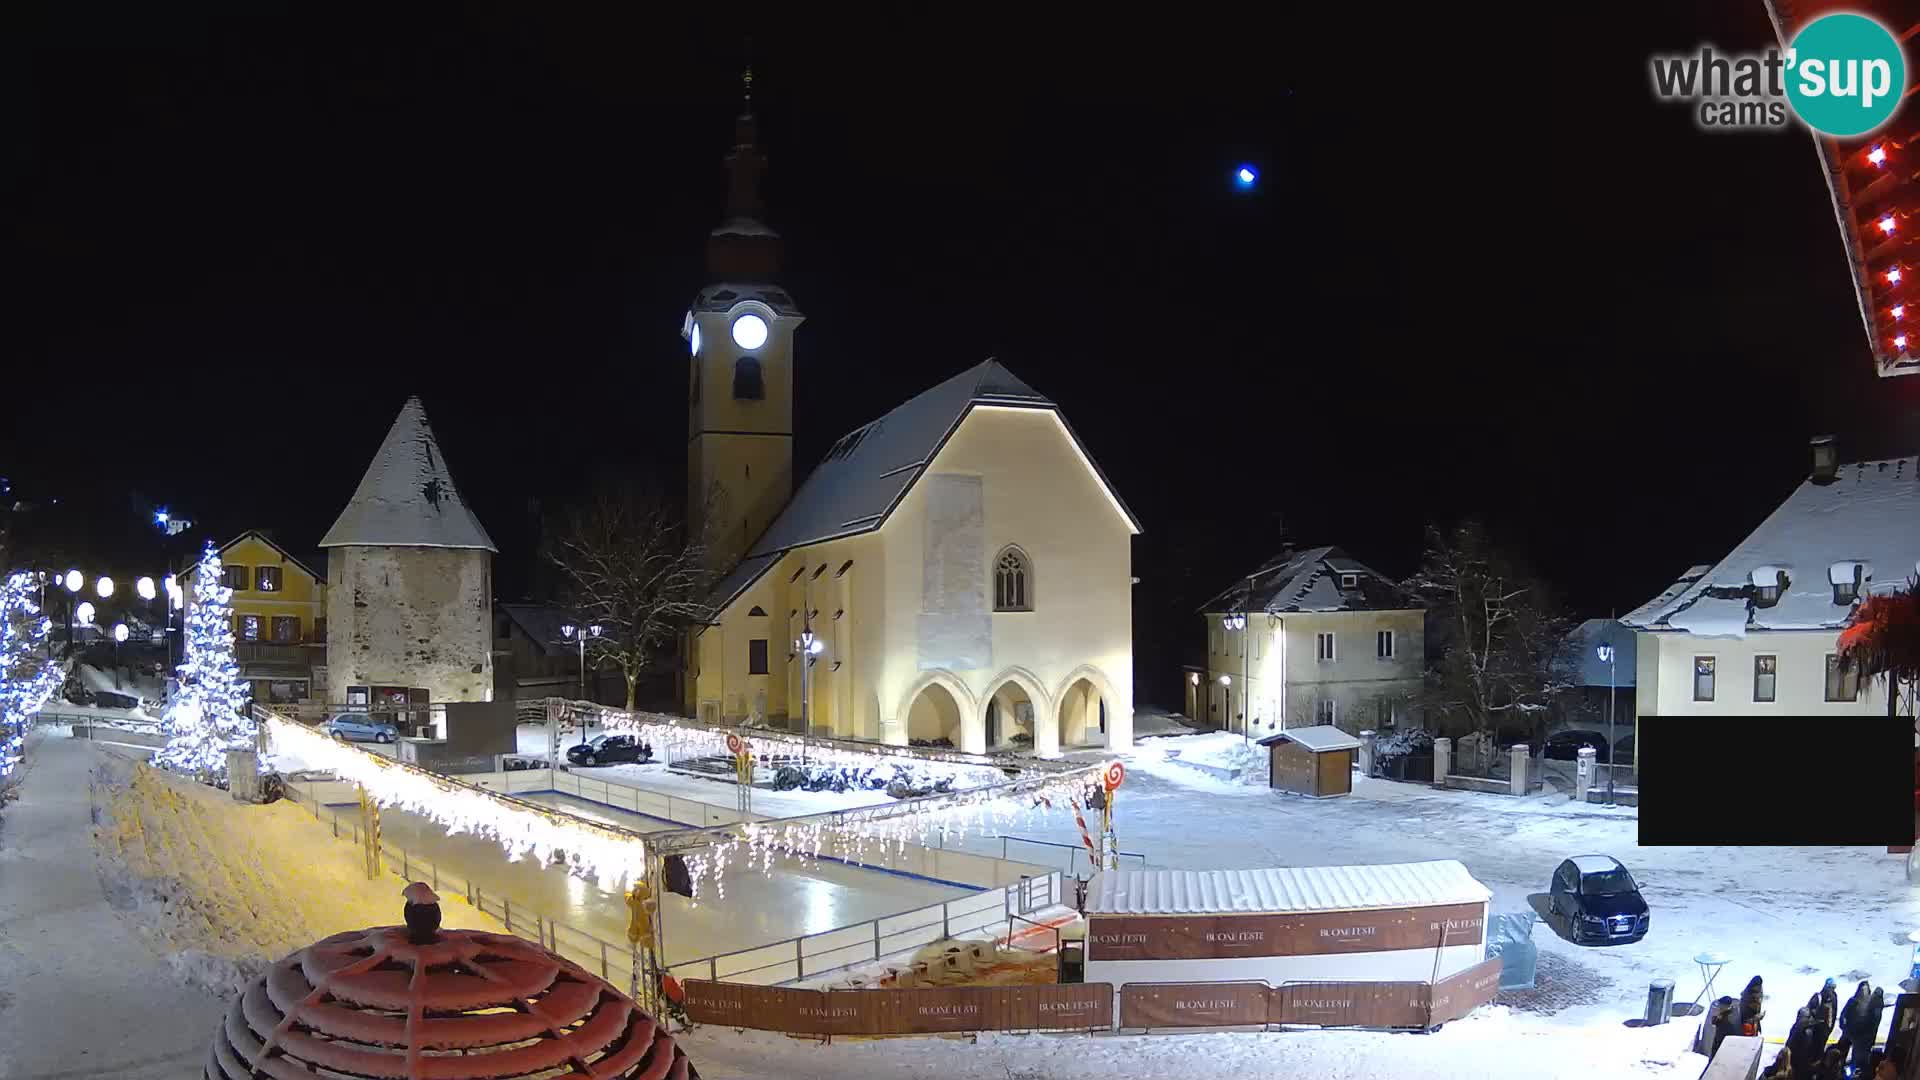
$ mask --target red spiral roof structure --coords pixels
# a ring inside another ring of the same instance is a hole
[[[314,1080],[315,1075],[373,1080],[492,1080],[555,1075],[614,1080],[698,1080],[698,1074],[665,1028],[613,987],[570,962],[517,937],[465,930],[441,930],[431,944],[412,944],[407,927],[382,927],[337,934],[284,958],[236,999],[214,1041],[205,1072],[206,1080]]]
[[[1882,377],[1920,374],[1920,111],[1912,103],[1920,84],[1920,59],[1911,43],[1920,30],[1920,0],[1764,0],[1783,50],[1810,20],[1839,10],[1869,16],[1889,28],[1906,52],[1908,90],[1887,123],[1869,135],[1841,140],[1815,133],[1813,138],[1830,190],[1876,370]]]

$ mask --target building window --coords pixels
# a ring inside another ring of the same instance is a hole
[[[255,568],[255,587],[258,591],[267,592],[278,592],[281,587],[281,566],[260,566]]]
[[[256,642],[261,639],[262,623],[261,616],[243,614],[236,617],[237,635],[242,641]]]
[[[238,591],[243,591],[248,588],[249,580],[248,567],[235,564],[228,564],[222,566],[222,583],[225,587]]]
[[[995,611],[1032,611],[1032,574],[1029,560],[1016,546],[1003,549],[995,564]]]
[[[1335,632],[1318,632],[1316,636],[1316,657],[1318,661],[1325,662],[1335,661],[1337,657]]]
[[[1323,699],[1316,701],[1315,720],[1317,724],[1334,725],[1337,719],[1337,702],[1332,699]]]
[[[1218,625],[1209,620],[1209,654],[1217,654],[1221,651],[1220,644],[1221,636],[1223,632]]]
[[[1376,699],[1376,726],[1383,728],[1394,726],[1394,699],[1384,696]]]
[[[1830,571],[1830,579],[1833,590],[1834,603],[1840,605],[1851,605],[1858,599],[1860,581],[1864,573],[1859,563],[1855,563],[1848,567],[1844,566],[1835,568],[1851,574],[1846,580],[1837,580],[1838,575]]]
[[[748,617],[767,617],[767,612],[760,605],[754,605],[748,613]]]
[[[769,673],[769,652],[767,639],[750,639],[749,644],[749,674],[758,675],[764,675]]]
[[[1341,589],[1353,589],[1357,587],[1358,575],[1354,573],[1341,573],[1339,580]]]
[[[1826,685],[1825,700],[1829,702],[1843,702],[1854,701],[1858,699],[1860,689],[1859,670],[1857,666],[1842,668],[1836,654],[1827,654],[1825,659],[1826,665]]]
[[[297,644],[300,639],[300,619],[296,616],[274,616],[271,623],[272,639],[275,643],[288,644]]]
[[[326,639],[326,619],[322,617],[314,619],[314,627],[313,632],[315,641],[324,643]]]
[[[1715,694],[1715,658],[1711,656],[1695,656],[1694,661],[1694,676],[1693,701],[1713,701]]]
[[[748,356],[736,359],[733,383],[733,397],[737,400],[762,400],[764,396],[764,387],[761,362],[758,358]]]
[[[1395,654],[1394,632],[1390,630],[1384,630],[1376,632],[1376,654],[1379,659],[1393,659]]]
[[[1754,698],[1755,702],[1775,702],[1776,696],[1777,657],[1769,655],[1755,656],[1755,667]]]

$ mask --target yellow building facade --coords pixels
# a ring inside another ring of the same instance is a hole
[[[308,702],[322,687],[325,664],[325,578],[260,531],[248,531],[219,549],[224,584],[231,588],[236,656],[242,666],[242,677],[252,684],[255,702]]]

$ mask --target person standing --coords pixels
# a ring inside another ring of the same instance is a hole
[[[1818,996],[1825,1009],[1824,1024],[1830,1033],[1837,1022],[1840,1009],[1835,980],[1829,976],[1824,982]]]
[[[1863,1078],[1869,1076],[1869,1059],[1876,1042],[1885,1006],[1884,991],[1877,988],[1872,991],[1865,1007],[1856,1013],[1856,1029],[1850,1033],[1853,1044],[1851,1062],[1854,1075]]]
[[[1795,1080],[1803,1080],[1811,1065],[1808,1047],[1813,1026],[1817,1019],[1819,1006],[1817,993],[1811,997],[1806,1005],[1799,1009],[1785,1041],[1785,1047],[1791,1051],[1795,1067]]]
[[[1761,977],[1756,975],[1748,983],[1739,1000],[1738,1019],[1741,1035],[1756,1036],[1761,1035],[1761,1022],[1765,1016],[1764,1003],[1764,991]]]

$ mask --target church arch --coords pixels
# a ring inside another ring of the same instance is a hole
[[[977,726],[978,706],[962,680],[948,670],[938,669],[924,672],[912,682],[899,700],[895,715],[908,740],[919,739],[948,738],[956,748],[964,746],[968,726]]]
[[[1110,680],[1094,665],[1079,665],[1063,679],[1054,695],[1059,745],[1063,747],[1104,746],[1119,703]]]
[[[980,699],[980,750],[991,750],[1012,742],[1015,735],[1024,734],[1029,737],[1028,748],[1046,747],[1044,726],[1051,723],[1051,700],[1044,689],[1041,680],[1026,668],[1014,666],[1004,669],[988,681],[989,691]]]

